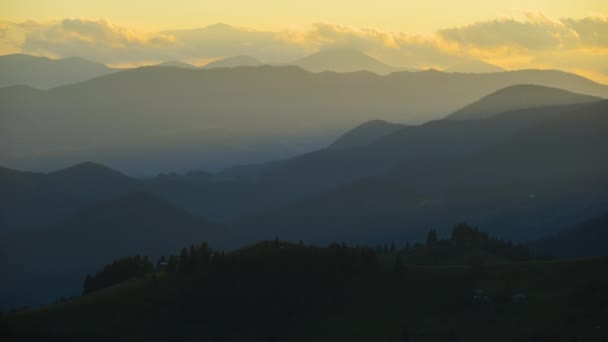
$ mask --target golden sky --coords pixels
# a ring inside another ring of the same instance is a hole
[[[523,12],[541,12],[549,17],[581,17],[608,13],[608,0],[513,0],[507,1],[475,0],[426,0],[422,1],[388,0],[371,1],[347,0],[316,0],[296,1],[274,0],[217,0],[211,1],[189,0],[2,0],[0,20],[10,21],[41,20],[85,17],[104,18],[123,25],[130,25],[150,30],[193,28],[221,22],[267,30],[277,30],[292,26],[301,26],[316,22],[328,22],[357,27],[369,27],[384,30],[414,32],[432,32],[441,28],[464,25],[477,21],[487,20],[503,16],[516,16]]]
[[[286,1],[272,0],[223,0],[219,1],[183,0],[164,1],[156,0],[0,0],[0,54],[20,52],[55,57],[80,56],[113,65],[143,64],[166,60],[202,61],[239,54],[252,55],[264,61],[289,61],[327,46],[337,45],[353,47],[395,66],[424,68],[428,67],[443,68],[469,59],[478,59],[510,69],[529,68],[553,68],[576,72],[608,84],[608,8],[608,0],[576,0],[446,1],[432,0],[414,1],[392,0],[385,1],[327,0]],[[209,26],[216,23],[225,23],[233,26]],[[206,28],[202,31],[184,31],[185,29]]]

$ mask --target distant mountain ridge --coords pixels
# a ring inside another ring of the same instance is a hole
[[[18,85],[25,85],[36,88],[47,89],[62,85],[83,82],[93,78],[112,73],[117,71],[102,64],[89,61],[78,57],[74,57],[59,59],[53,59],[22,54],[12,54],[8,55],[0,56],[0,87],[4,87]]]
[[[530,85],[516,85],[507,87],[499,90],[447,116],[446,119],[455,120],[459,120],[484,119],[503,112],[511,110],[531,108],[558,105],[596,102],[602,100],[602,98],[574,93],[560,89],[528,84]]]
[[[234,56],[221,59],[211,62],[201,67],[205,69],[218,68],[225,68],[247,66],[259,66],[263,64],[261,61],[253,57],[249,56],[241,55],[243,56]]]
[[[366,71],[373,72],[380,75],[385,75],[394,72],[404,70],[390,66],[371,57],[357,50],[345,48],[328,48],[302,58],[291,63],[311,72],[315,72],[332,71],[341,73],[348,72]]]

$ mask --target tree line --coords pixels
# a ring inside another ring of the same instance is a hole
[[[465,264],[488,263],[496,261],[523,261],[529,258],[528,248],[493,238],[476,228],[466,224],[459,224],[453,227],[450,239],[439,239],[437,231],[431,228],[427,235],[426,244],[417,244],[398,248],[394,242],[371,248],[365,245],[349,246],[345,244],[334,243],[325,248],[306,245],[301,242],[296,244],[276,240],[263,242],[229,253],[213,250],[206,242],[182,248],[179,254],[160,258],[154,267],[148,258],[139,256],[123,258],[108,265],[94,275],[87,275],[84,284],[84,294],[133,278],[153,272],[165,272],[171,276],[222,277],[257,277],[262,275],[268,278],[284,279],[287,275],[297,279],[296,270],[307,270],[314,268],[319,280],[333,280],[371,274],[378,271],[383,265],[391,270],[398,279],[403,274],[406,264],[441,264],[458,263]]]

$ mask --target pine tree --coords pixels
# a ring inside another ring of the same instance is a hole
[[[435,229],[430,229],[428,233],[427,238],[426,245],[428,249],[430,247],[438,241],[438,237],[437,233]]]
[[[189,273],[189,258],[188,249],[184,247],[181,251],[179,259],[179,262],[178,271],[183,274]]]
[[[83,294],[86,294],[92,291],[93,289],[93,279],[90,274],[87,274],[85,278],[84,284],[83,288],[84,286]]]

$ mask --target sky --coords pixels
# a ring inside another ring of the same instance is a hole
[[[414,1],[399,1],[311,0],[294,2],[269,0],[226,0],[220,1],[180,0],[119,0],[90,1],[74,0],[0,0],[0,54],[25,53],[55,57],[79,56],[115,66],[143,65],[169,60],[180,60],[201,64],[218,58],[244,54],[256,57],[266,62],[287,62],[327,47],[336,46],[355,48],[394,66],[441,69],[473,59],[485,61],[509,69],[534,68],[560,69],[577,73],[604,83],[608,82],[608,0],[580,0],[442,1],[436,0]]]

